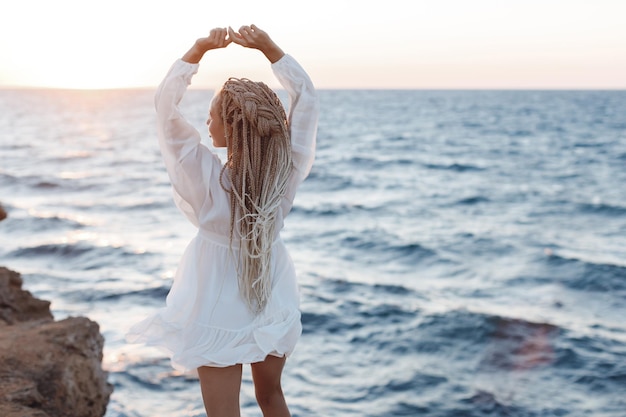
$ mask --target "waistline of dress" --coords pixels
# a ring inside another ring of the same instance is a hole
[[[198,236],[213,243],[229,248],[231,244],[229,236],[222,235],[214,232],[202,229],[199,229]],[[232,248],[235,250],[238,250],[240,241],[237,239],[233,239],[232,244]],[[272,246],[282,240],[279,233],[275,240],[273,241]]]
[[[226,236],[210,231],[205,230],[203,229],[199,229],[198,236],[205,240],[211,241],[213,243],[217,244],[221,246],[230,247],[230,237]],[[233,248],[238,247],[238,242],[233,240]]]

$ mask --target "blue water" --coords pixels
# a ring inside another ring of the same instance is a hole
[[[460,416],[626,416],[626,91],[322,91],[318,157],[312,173],[300,190],[283,234],[297,267],[301,289],[304,333],[284,373],[284,389],[294,417],[319,416]],[[161,351],[123,342],[128,327],[163,304],[178,260],[194,230],[175,209],[156,145],[151,91],[108,91],[0,90],[0,200],[10,217],[0,224],[0,264],[22,272],[26,289],[51,302],[56,319],[81,314],[97,320],[106,339],[104,365],[115,388],[106,417],[204,416],[197,379],[173,371]],[[208,144],[204,124],[211,94],[192,90],[183,105]],[[249,370],[245,368],[242,392],[243,416],[258,417]]]

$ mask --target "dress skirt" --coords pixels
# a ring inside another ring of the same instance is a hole
[[[272,295],[265,309],[258,316],[251,312],[239,291],[235,261],[237,250],[231,251],[227,237],[201,230],[185,250],[164,307],[151,316],[133,326],[127,334],[127,341],[162,347],[169,353],[174,368],[183,371],[189,371],[202,366],[224,367],[237,364],[245,364],[263,361],[267,355],[290,356],[302,332],[299,307],[299,293],[293,263],[281,238],[275,240],[272,250]]]

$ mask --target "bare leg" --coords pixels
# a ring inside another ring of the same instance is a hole
[[[281,375],[286,359],[268,355],[264,361],[251,364],[252,375],[254,383],[256,398],[264,417],[292,417],[286,404],[281,385]]]
[[[205,409],[208,417],[240,417],[240,391],[242,375],[242,365],[236,365],[223,368],[205,366],[198,368],[198,372]]]

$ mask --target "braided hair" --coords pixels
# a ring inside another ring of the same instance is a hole
[[[240,290],[251,311],[257,314],[263,311],[271,295],[271,249],[276,236],[276,221],[282,198],[285,194],[292,167],[290,133],[285,111],[276,93],[262,82],[254,82],[247,79],[230,78],[224,85],[217,98],[225,131],[228,159],[220,174],[220,184],[230,195],[231,222],[230,227],[230,244],[232,252],[234,242],[238,242],[239,248],[238,277]],[[225,186],[224,176],[229,179],[229,187]]]

